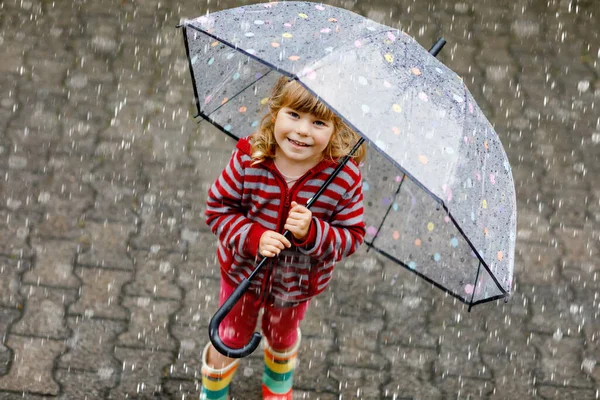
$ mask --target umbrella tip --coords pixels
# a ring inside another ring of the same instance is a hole
[[[429,53],[435,57],[441,50],[447,42],[446,41],[443,37],[440,37],[436,42],[431,48],[429,51]]]

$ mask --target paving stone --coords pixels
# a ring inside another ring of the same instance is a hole
[[[137,207],[137,196],[140,194],[139,189],[133,186],[122,186],[114,182],[102,181],[92,182],[92,186],[96,192],[96,196],[93,208],[86,210],[85,214],[86,218],[97,221],[107,221],[131,225],[135,224],[137,217],[135,211]]]
[[[177,300],[182,298],[181,290],[175,282],[176,278],[176,272],[182,261],[182,255],[170,254],[165,256],[154,254],[150,252],[131,252],[135,262],[135,272],[133,282],[129,283],[124,287],[126,295],[142,297],[146,296],[172,299]]]
[[[40,219],[38,215],[28,215],[27,217],[4,210],[0,210],[0,254],[16,258],[30,258],[33,252],[27,240],[31,229],[31,224],[36,222]]]
[[[360,350],[369,351],[376,351],[378,344],[378,335],[384,325],[384,320],[377,318],[371,318],[364,322],[357,321],[356,318],[335,316],[331,319],[335,324],[338,334],[337,343],[342,347],[349,347]]]
[[[20,277],[22,273],[31,267],[31,263],[29,260],[0,257],[0,305],[8,307],[17,307],[22,306],[24,298],[22,296],[20,292],[20,285],[21,287]]]
[[[518,221],[517,238],[518,239],[516,245],[517,249],[526,246],[530,243],[535,243],[547,245],[550,241],[550,238],[555,236],[551,233],[549,219],[543,217],[539,212],[537,208],[533,210],[533,207],[518,207],[519,213]],[[517,268],[518,264],[515,264],[515,268]]]
[[[172,350],[176,347],[176,343],[169,330],[168,326],[171,315],[177,310],[179,306],[178,302],[170,300],[159,300],[146,297],[125,297],[123,301],[123,306],[129,310],[130,316],[128,330],[120,335],[118,339],[118,345],[147,348],[164,351],[167,350]]]
[[[238,371],[231,384],[230,393],[232,400],[237,399],[241,400],[246,399],[261,399],[262,395],[261,382],[264,365],[262,355],[257,350],[253,355],[243,359],[238,367]]]
[[[293,400],[334,400],[339,399],[339,395],[336,393],[323,393],[316,391],[311,391],[295,390],[294,388],[293,395]]]
[[[69,240],[77,244],[83,248],[89,245],[89,237],[84,229],[85,223],[79,216],[59,214],[45,214],[40,223],[35,225],[32,231],[32,235],[40,238],[54,240],[60,239]],[[46,202],[46,199],[49,199],[47,192],[41,192],[38,198]]]
[[[208,229],[204,221],[205,218],[203,212],[205,205],[210,184],[203,178],[204,172],[200,166],[197,166],[173,162],[168,162],[164,164],[152,164],[144,168],[150,182],[152,190],[156,197],[156,201],[189,208],[198,207],[197,219]]]
[[[43,395],[57,395],[59,391],[59,384],[53,379],[52,372],[52,366],[56,357],[60,354],[65,351],[66,347],[62,341],[33,338],[11,335],[6,342],[6,346],[14,352],[11,365],[8,374],[0,377],[0,390],[7,390],[15,392],[30,392]]]
[[[389,372],[362,368],[358,367],[340,367],[336,366],[331,368],[331,376],[339,382],[339,393],[341,398],[348,399],[381,399],[381,392],[380,388],[381,384],[389,379]]]
[[[391,365],[389,370],[394,371],[398,369],[403,371],[407,369],[411,370],[410,374],[416,376],[416,377],[427,378],[434,365],[434,362],[439,358],[438,349],[434,348],[427,348],[421,347],[397,345],[399,346],[382,346],[382,353],[388,360]],[[405,374],[398,374],[399,378]]]
[[[440,400],[444,398],[442,392],[434,385],[426,379],[422,379],[414,370],[400,367],[394,367],[391,373],[391,379],[383,386],[381,399],[423,399]]]
[[[61,400],[82,399],[99,399],[104,398],[109,389],[115,387],[117,383],[119,369],[103,367],[98,370],[98,372],[74,370],[59,369],[55,372],[56,380],[61,386],[61,392],[56,398]]]
[[[573,228],[583,228],[586,221],[587,221],[586,214],[588,207],[588,203],[591,198],[589,191],[571,190],[552,194],[552,204],[555,210],[555,211],[551,217],[551,221],[559,221],[564,225]],[[582,168],[582,164],[579,162],[579,168]]]
[[[461,341],[465,343],[473,343],[484,340],[487,336],[485,327],[486,323],[486,315],[484,310],[481,314],[476,311],[469,313],[467,306],[463,305],[456,299],[448,297],[447,301],[437,302],[432,307],[432,312],[428,314],[428,318],[432,318],[433,322],[428,325],[430,334],[437,336],[439,341],[457,342]]]
[[[373,318],[378,318],[382,317],[385,311],[380,305],[375,302],[376,298],[375,294],[381,290],[381,286],[387,287],[382,281],[382,266],[374,259],[361,252],[354,255],[345,261],[338,263],[334,272],[334,277],[330,285],[332,290],[336,292],[336,301],[341,305],[340,310],[340,315],[358,317],[367,315]],[[340,290],[343,286],[345,290]]]
[[[8,371],[12,358],[13,354],[9,348],[5,346],[3,342],[4,342],[6,337],[6,333],[9,329],[8,328],[15,320],[21,316],[21,312],[16,309],[6,309],[0,308],[0,332],[4,332],[4,336],[2,342],[0,342],[0,376],[5,375]]]
[[[149,250],[153,248],[158,248],[176,252],[183,252],[185,249],[185,244],[180,239],[181,208],[176,206],[172,206],[168,204],[156,202],[156,195],[152,193],[146,193],[140,211],[141,226],[138,234],[132,237],[131,243],[134,248]]]
[[[599,300],[597,294],[597,290],[593,289],[594,290],[582,290],[577,293],[575,300],[570,308],[571,315],[578,324],[578,327],[585,338],[586,348],[595,350],[600,348],[600,311],[598,305]]]
[[[174,399],[194,399],[198,397],[200,393],[202,385],[200,380],[188,381],[190,380],[169,379],[165,379],[162,385],[164,395],[167,395]]]
[[[557,283],[560,279],[560,260],[562,253],[559,248],[554,248],[542,245],[528,244],[523,243],[522,245],[518,245],[515,252],[515,263],[520,265],[518,277],[518,282],[524,284],[533,284],[538,282]]]
[[[482,353],[482,358],[485,364],[491,371],[494,377],[494,385],[491,391],[490,399],[495,400],[506,398],[530,398],[535,397],[535,386],[537,374],[536,367],[536,355],[534,351],[529,351],[533,354],[528,354],[524,355],[517,351],[512,350],[509,355],[503,354],[492,354]]]
[[[532,318],[528,321],[527,328],[533,331],[541,332],[549,334],[553,334],[558,331],[562,332],[567,335],[575,334],[579,329],[577,322],[571,317],[570,306],[573,300],[570,292],[562,282],[561,284],[552,286],[542,285],[531,286],[527,285],[521,285],[521,291],[527,297],[532,316]]]
[[[221,131],[216,128],[206,121],[201,121],[195,120],[198,122],[196,126],[193,130],[193,136],[191,137],[190,154],[199,165],[211,166],[212,173],[208,174],[207,181],[213,182],[218,176],[220,172],[218,169],[223,169],[231,156],[236,144],[235,140],[231,138],[223,136]]]
[[[121,304],[121,289],[124,284],[132,278],[132,272],[128,271],[99,268],[78,267],[75,270],[76,275],[81,279],[81,286],[79,290],[79,297],[75,303],[70,306],[68,311],[70,315],[76,315],[88,317],[119,319],[126,319],[130,316],[128,312]]]
[[[92,319],[77,317],[68,317],[67,324],[72,333],[71,337],[65,342],[68,346],[68,351],[59,358],[57,365],[59,368],[68,369],[85,370],[89,372],[95,371],[100,375],[107,371],[112,370],[115,375],[119,372],[119,365],[113,356],[114,343],[117,336],[126,329],[125,323],[120,321],[115,321],[103,319]]]
[[[63,81],[69,66],[73,61],[74,55],[70,54],[64,49],[53,43],[55,41],[47,40],[45,49],[40,49],[33,54],[29,53],[25,59],[27,65],[31,67],[32,80],[41,85],[46,85],[50,87],[59,88]]]
[[[443,376],[435,382],[437,388],[448,397],[459,399],[487,399],[490,394],[493,390],[493,386],[491,381],[459,376],[453,376]]]
[[[32,171],[41,172],[44,170],[44,163],[47,159],[48,151],[59,136],[58,116],[51,106],[45,104],[40,98],[34,99],[19,99],[24,103],[18,117],[13,120],[6,131],[6,135],[10,138],[17,147],[14,153],[20,157],[19,164],[12,165],[16,169],[22,169],[28,166]],[[22,91],[18,93],[25,93],[35,90],[33,86],[28,88],[21,86]],[[48,94],[40,91],[37,96]],[[31,82],[25,85],[33,85]]]
[[[235,143],[230,142],[229,139],[224,139],[222,138],[218,141],[227,143],[227,149],[223,151],[200,149],[195,152],[192,150],[190,154],[197,166],[201,166],[204,185],[206,192],[219,176],[229,161],[235,148]]]
[[[303,337],[298,355],[298,363],[294,378],[294,388],[300,390],[322,392],[337,392],[338,384],[330,375],[330,366],[328,360],[329,353],[333,350],[334,346],[333,340]]]
[[[105,1],[79,3],[5,0],[0,7],[0,93],[0,222],[0,333],[0,399],[34,398],[198,398],[199,351],[205,342],[208,321],[216,309],[220,270],[215,257],[216,239],[204,222],[206,192],[230,158],[235,142],[207,122],[197,123],[188,67],[180,31],[172,27],[193,7],[192,15],[203,15],[210,5],[154,0],[140,4],[125,1],[117,7]],[[450,42],[438,58],[459,74],[502,139],[512,168],[517,192],[518,223],[515,286],[508,303],[484,304],[467,313],[465,306],[390,261],[363,248],[356,255],[337,267],[332,285],[312,303],[302,327],[304,336],[294,398],[478,399],[497,400],[510,398],[585,399],[598,398],[600,348],[599,269],[600,192],[596,187],[598,142],[597,100],[600,96],[598,53],[595,2],[561,0],[544,4],[522,0],[508,6],[465,0],[458,3],[400,1],[396,3],[336,1],[332,2],[408,32],[427,48],[441,34]],[[231,390],[233,399],[259,399],[263,356],[258,352],[243,360]],[[62,276],[34,249],[45,245],[47,258],[64,259],[60,244],[78,249],[75,272]],[[127,301],[169,304],[155,321],[129,315],[147,309]],[[182,263],[171,262],[173,276],[161,273],[161,261],[181,257]],[[62,341],[19,336],[56,334]],[[128,343],[113,352],[119,333]],[[222,0],[216,9],[236,6],[233,0]],[[163,346],[167,342],[168,353],[142,348]]]
[[[204,326],[200,325],[194,326],[189,326],[173,325],[172,330],[173,337],[179,342],[179,352],[172,365],[169,366],[168,375],[171,378],[181,380],[188,380],[192,381],[201,379],[202,353],[209,340],[208,335],[208,325]]]
[[[552,399],[571,400],[590,400],[598,398],[598,389],[590,389],[571,387],[559,387],[551,385],[540,385],[537,393],[544,398]]]
[[[379,337],[380,344],[384,345],[393,344],[408,344],[417,346],[434,347],[437,343],[437,337],[428,332],[427,327],[427,317],[430,310],[430,302],[420,296],[407,295],[400,298],[385,296],[380,296],[378,300],[384,307],[386,311],[386,323]]]
[[[333,307],[334,295],[333,291],[327,289],[322,294],[310,300],[310,304],[305,314],[305,317],[301,324],[301,328],[303,337],[307,337],[323,339],[329,339],[333,340],[335,335],[332,326],[337,324],[331,318]]]
[[[195,240],[188,242],[187,263],[193,270],[194,276],[203,277],[207,277],[215,279],[220,279],[220,266],[216,255],[218,238],[213,233],[209,231],[199,232]]]
[[[142,104],[131,102],[125,103],[122,101],[116,105],[115,114],[111,120],[110,126],[101,133],[100,137],[102,140],[119,141],[124,140],[129,141],[143,135],[147,130],[144,125],[143,121],[149,113],[145,110]]]
[[[582,229],[565,227],[560,229],[555,229],[555,234],[564,252],[562,259],[563,262],[568,265],[579,265],[591,263],[598,259],[600,252],[598,240],[597,238],[593,238],[592,233],[589,229]]]
[[[336,365],[360,368],[368,368],[374,371],[387,369],[388,362],[381,354],[368,350],[358,349],[351,347],[339,346],[338,350],[331,353],[330,360]]]
[[[450,340],[441,340],[439,352],[439,357],[435,363],[435,370],[444,375],[452,375],[483,379],[487,379],[491,378],[489,370],[482,361],[478,344],[467,341],[459,340],[454,341]]]
[[[187,143],[189,143],[189,132],[182,129],[175,129],[186,123],[191,125],[191,122],[186,113],[182,116],[176,114],[181,114],[182,110],[178,105],[176,111],[168,112],[168,115],[180,120],[180,124],[176,127],[168,125],[178,122],[176,121],[164,120],[162,116],[158,119],[151,119],[148,128],[153,137],[153,145],[152,149],[153,161],[164,162],[174,161],[175,162],[191,162],[188,152]]]
[[[143,183],[140,174],[140,162],[135,152],[132,152],[131,144],[122,142],[115,142],[105,141],[99,143],[95,149],[95,157],[101,164],[93,170],[92,182],[100,182],[105,181],[111,184],[134,185]],[[119,168],[115,168],[115,164],[119,164]]]
[[[27,168],[28,159],[13,153],[7,158],[8,170],[2,174],[6,183],[0,194],[0,203],[12,211],[41,212],[41,208],[38,199],[38,192],[37,188],[49,176],[42,173],[33,173],[29,170],[15,169],[11,167],[23,165],[23,168]]]
[[[202,278],[195,275],[195,268],[192,270],[186,268],[180,270],[177,282],[183,289],[183,300],[180,308],[176,313],[174,317],[174,324],[190,326],[201,324],[208,326],[211,317],[218,308],[220,281],[213,278]]]
[[[88,156],[93,154],[95,149],[97,132],[98,128],[89,121],[79,116],[70,106],[66,105],[63,109],[62,125],[62,134],[56,143],[56,151],[61,153],[76,154]]]
[[[529,304],[527,298],[516,289],[516,293],[512,295],[508,303],[503,305],[493,312],[486,320],[486,324],[485,329],[486,335],[485,339],[479,341],[482,353],[510,354],[517,349],[521,349],[520,352],[527,357],[536,357],[529,350],[529,345],[530,331],[524,327],[528,326],[531,316],[529,312]]]
[[[108,397],[112,399],[124,399],[133,397],[144,398],[159,396],[162,391],[161,379],[164,373],[164,369],[170,362],[173,356],[170,352],[125,348],[127,347],[116,347],[114,353],[116,358],[122,362],[122,367],[119,385],[110,391]]]
[[[583,344],[581,339],[562,336],[558,333],[551,336],[543,335],[534,335],[531,340],[533,345],[540,351],[540,369],[538,378],[541,384],[553,385],[572,386],[580,388],[590,388],[594,387],[594,382],[587,376],[583,370],[581,357]]]
[[[79,288],[80,282],[73,273],[75,256],[79,245],[76,243],[61,241],[51,241],[34,239],[31,244],[35,251],[35,260],[33,269],[25,273],[23,277],[23,283],[64,287],[73,288]]]
[[[134,232],[135,226],[126,224],[110,223],[103,224],[90,221],[85,221],[85,230],[88,234],[87,244],[89,242],[89,247],[82,250],[77,259],[77,264],[98,267],[108,267],[128,269],[133,269],[133,263],[128,254],[128,246],[129,236]]]
[[[570,265],[565,262],[562,269],[562,276],[572,285],[576,286],[578,289],[576,295],[580,289],[584,290],[588,289],[596,289],[600,287],[600,282],[598,279],[599,272],[594,263],[591,261],[576,265]]]
[[[64,321],[65,312],[65,308],[74,301],[76,293],[74,290],[59,289],[26,285],[21,287],[21,295],[26,298],[23,317],[11,329],[11,333],[44,337],[55,339],[64,339],[69,337],[70,333]]]
[[[4,49],[4,57],[2,57],[2,61],[0,63],[0,72],[4,74],[5,73],[15,73],[19,71],[23,64],[23,49],[17,47],[9,46],[5,46]]]

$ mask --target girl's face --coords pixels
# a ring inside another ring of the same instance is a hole
[[[282,107],[277,114],[274,127],[274,134],[277,145],[276,156],[292,162],[309,165],[318,163],[323,156],[323,152],[326,148],[334,132],[334,122],[318,119],[314,114],[301,112],[288,107]]]

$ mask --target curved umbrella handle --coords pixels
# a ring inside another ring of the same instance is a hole
[[[222,341],[219,335],[219,326],[223,320],[243,294],[246,292],[251,282],[250,280],[244,279],[238,286],[227,300],[223,304],[211,319],[209,326],[209,338],[216,350],[220,353],[231,358],[242,358],[252,353],[259,346],[262,336],[255,331],[249,343],[241,348],[236,349],[227,347]]]

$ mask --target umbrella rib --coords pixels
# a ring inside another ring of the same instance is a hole
[[[473,291],[471,294],[471,298],[469,303],[469,307],[468,311],[470,312],[473,305],[473,301],[476,289],[477,283],[477,282],[479,278],[481,267],[481,260],[478,265],[477,273],[473,287]]]
[[[417,270],[410,268],[407,264],[383,250],[376,247],[373,247],[377,252],[388,258],[413,273],[417,275],[434,286],[438,288],[447,293],[453,297],[459,300],[464,304],[468,305],[469,303],[463,297],[449,289],[443,286],[439,283],[433,280],[426,275],[417,271]]]
[[[406,176],[406,174],[403,174],[402,178],[399,185],[389,206],[385,214],[382,219],[380,224],[376,232],[374,237],[371,241],[369,246],[367,250],[367,252],[370,250],[378,235],[387,217],[393,206],[393,200],[395,200],[399,193],[401,189],[403,183]]]
[[[506,294],[497,295],[486,299],[480,300],[474,303],[469,303],[466,299],[449,289],[445,287],[428,277],[428,276],[413,269],[412,269],[403,262],[390,254],[383,250],[373,246],[374,249],[379,253],[420,277],[429,283],[462,302],[463,304],[468,305],[472,308],[474,306],[484,303],[504,298],[506,301]],[[371,247],[372,243],[365,243]]]
[[[475,255],[483,266],[487,271],[489,275],[496,285],[498,289],[502,292],[504,296],[507,296],[509,292],[506,291],[498,281],[495,275],[494,275],[485,261],[466,234],[445,205],[443,205],[444,209],[446,210],[448,215],[455,227],[459,232],[467,243]]]
[[[277,67],[277,66],[265,61],[250,53],[229,42],[222,39],[206,31],[191,24],[184,25],[190,27],[193,29],[222,43],[231,48],[268,67],[272,70],[275,70],[289,77],[296,76],[293,74],[291,74],[285,70]]]
[[[239,91],[229,99],[225,102],[221,104],[216,108],[209,114],[206,114],[207,118],[210,118],[210,115],[214,113],[224,106],[230,102],[239,95],[245,91],[250,87],[255,84],[262,79],[271,72],[274,70],[270,69],[264,74],[260,77]],[[212,119],[211,122],[212,124]]]
[[[194,94],[198,115],[200,115],[200,104],[197,90],[196,83],[193,66],[191,60],[188,41],[187,34],[187,29],[185,24],[182,29],[184,40],[185,49],[187,57],[188,63],[193,85]],[[196,118],[197,116],[193,117]]]

